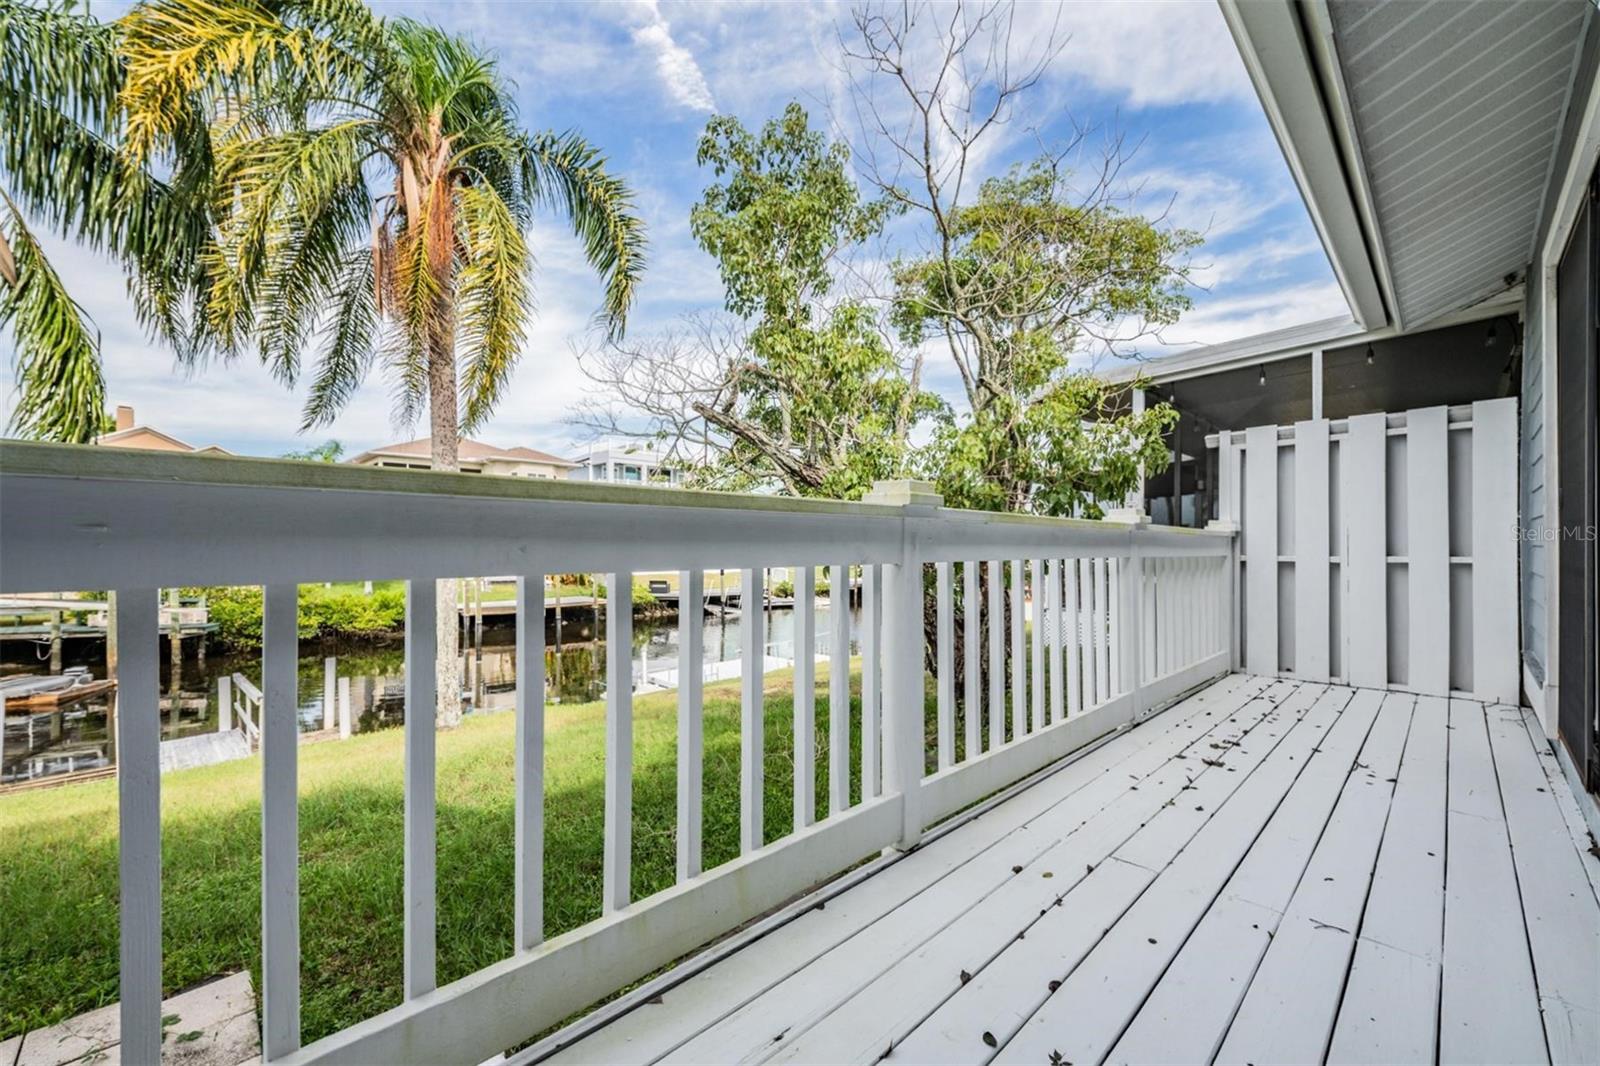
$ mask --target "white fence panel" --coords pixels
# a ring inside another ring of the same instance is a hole
[[[1516,496],[1516,400],[1508,397],[1455,408],[1437,407],[1232,431],[1208,439],[1218,450],[1223,516],[1237,515],[1241,523],[1240,582],[1244,592],[1241,661],[1252,671],[1443,695],[1455,693],[1500,700],[1517,699]],[[1280,530],[1293,530],[1288,544],[1280,543]]]

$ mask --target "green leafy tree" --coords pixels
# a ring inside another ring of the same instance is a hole
[[[533,307],[527,231],[537,211],[551,208],[567,217],[602,285],[601,315],[612,335],[620,335],[644,262],[645,240],[628,191],[595,148],[575,133],[528,133],[520,127],[511,88],[490,56],[466,40],[408,18],[382,19],[357,0],[145,0],[122,19],[127,155],[139,164],[182,136],[188,99],[204,99],[215,170],[213,203],[218,247],[204,258],[205,295],[200,312],[209,350],[229,359],[251,349],[286,384],[300,379],[302,352],[316,352],[302,428],[330,423],[379,360],[392,381],[400,419],[409,422],[428,411],[434,469],[458,470],[458,438],[483,423],[500,399],[520,356]],[[443,582],[438,599],[440,722],[459,720],[455,585]]]
[[[713,117],[700,139],[697,158],[716,178],[690,213],[691,231],[718,266],[731,319],[695,318],[684,331],[635,345],[613,344],[585,358],[585,369],[605,388],[607,401],[647,416],[649,433],[698,464],[697,478],[717,488],[776,488],[789,494],[857,498],[878,478],[897,476],[907,466],[912,428],[939,403],[920,388],[921,361],[915,352],[903,362],[874,305],[856,296],[835,293],[842,260],[881,231],[894,206],[885,200],[865,201],[848,173],[849,149],[811,128],[804,108],[794,104],[754,133],[730,116]],[[614,434],[628,427],[602,404],[585,415],[589,425]]]
[[[1084,203],[1072,193],[1060,160],[1048,157],[983,183],[973,204],[955,206],[939,229],[948,235],[935,252],[897,264],[895,317],[908,341],[941,340],[953,354],[967,393],[968,417],[944,420],[921,461],[952,503],[972,508],[1099,516],[1101,501],[1120,500],[1138,483],[1140,469],[1159,470],[1168,461],[1164,436],[1177,414],[1165,403],[1136,415],[1127,404],[1125,386],[1111,386],[1069,364],[1070,354],[1098,343],[1113,343],[1132,320],[1142,333],[1173,323],[1190,304],[1183,256],[1199,242],[1194,233],[1160,226],[1107,202]]]
[[[191,99],[178,97],[169,104],[175,118],[171,149],[159,159],[163,180],[122,154],[122,116],[118,99],[125,75],[117,28],[64,5],[39,6],[0,0],[0,165],[0,323],[15,340],[16,401],[8,429],[19,436],[84,443],[101,433],[106,396],[99,331],[45,254],[37,232],[51,232],[77,241],[123,265],[140,323],[176,347],[190,336],[182,308],[199,293],[198,260],[208,240],[209,151]]]
[[[1013,3],[866,3],[852,10],[853,32],[843,42],[856,116],[861,117],[865,179],[912,218],[923,250],[895,264],[893,317],[905,342],[945,350],[961,383],[962,400],[941,427],[921,463],[953,504],[1001,510],[1096,513],[1098,500],[1120,499],[1136,485],[1141,460],[1153,474],[1165,464],[1156,442],[1173,416],[1164,406],[1136,416],[1111,391],[1077,374],[1068,361],[1103,354],[1134,357],[1138,340],[1156,334],[1190,306],[1188,256],[1200,237],[1132,210],[1132,196],[1118,180],[1126,155],[1113,135],[1098,157],[1086,150],[1088,128],[999,177],[977,182],[1020,98],[1038,84],[1068,42],[1056,33],[1022,34]],[[1112,426],[1084,427],[1084,419],[1115,422]]]
[[[300,450],[294,450],[283,454],[282,458],[305,461],[328,463],[336,463],[340,461],[345,450],[341,442],[331,439],[320,445]]]

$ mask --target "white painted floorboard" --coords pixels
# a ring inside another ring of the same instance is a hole
[[[706,968],[542,1061],[566,1062],[1017,1063],[1074,1062],[1600,1062],[1600,870],[1536,722],[1519,709],[1460,700],[1234,675],[1082,756],[1027,790]]]

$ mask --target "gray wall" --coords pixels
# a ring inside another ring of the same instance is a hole
[[[1525,306],[1519,473],[1521,523],[1525,529],[1537,529],[1554,520],[1555,486],[1549,479],[1546,446],[1544,337],[1555,325],[1543,319],[1544,280],[1536,260],[1528,269]],[[1543,248],[1553,221],[1551,216],[1580,136],[1583,106],[1593,88],[1600,64],[1600,19],[1591,16],[1587,21],[1579,62],[1568,97],[1568,108],[1543,205],[1544,213],[1531,254],[1537,256]],[[1521,547],[1521,619],[1524,662],[1536,683],[1543,685],[1545,677],[1549,567],[1547,547],[1526,537]]]

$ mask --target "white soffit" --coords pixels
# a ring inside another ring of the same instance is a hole
[[[1322,0],[1311,10],[1310,32],[1331,34],[1336,69],[1321,71],[1329,96],[1344,113],[1336,118],[1354,123],[1354,164],[1364,173],[1355,198],[1375,212],[1383,270],[1392,284],[1397,320],[1409,329],[1503,291],[1507,274],[1522,273],[1529,263],[1581,43],[1595,4],[1590,0],[1544,0],[1522,3],[1422,0],[1406,3]]]

